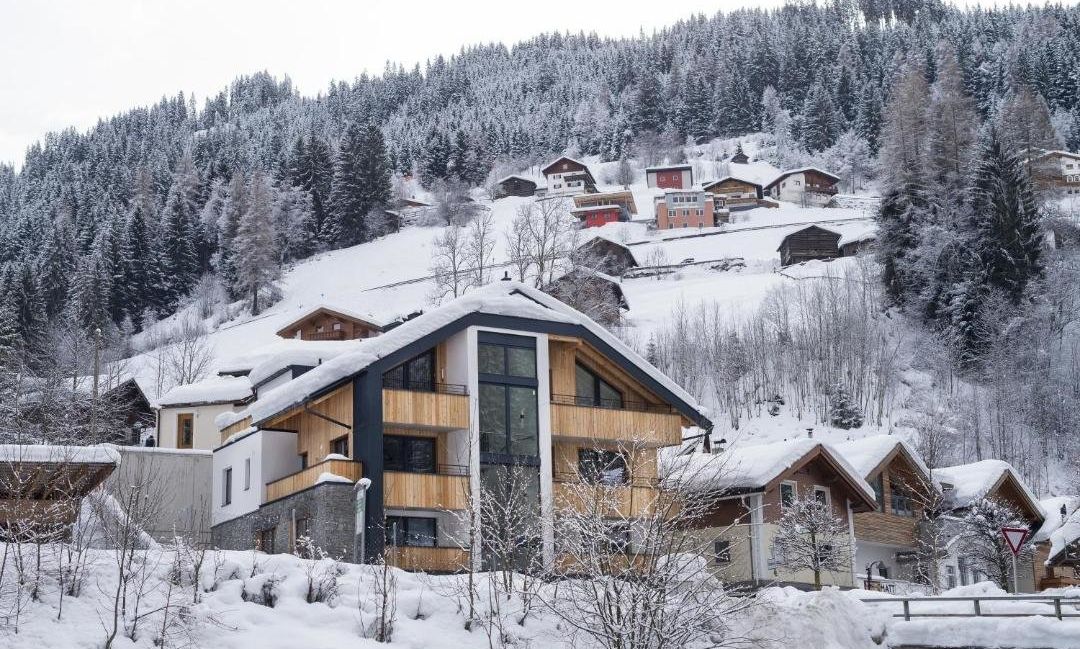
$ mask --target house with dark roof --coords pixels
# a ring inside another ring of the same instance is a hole
[[[535,196],[537,189],[537,181],[523,175],[513,174],[502,178],[496,181],[496,198],[503,198],[509,196],[528,197]]]
[[[581,264],[613,276],[620,276],[628,270],[639,265],[629,247],[603,236],[596,236],[580,244],[576,249]]]
[[[778,249],[780,256],[781,267],[813,260],[826,260],[836,258],[841,256],[839,244],[841,237],[840,233],[816,225],[812,225],[793,232],[784,237]]]
[[[546,195],[550,196],[561,195],[570,195],[595,192],[597,183],[587,165],[579,160],[566,156],[562,156],[553,161],[540,170],[547,182]]]
[[[327,340],[349,340],[372,337],[382,332],[381,325],[375,323],[370,315],[361,314],[339,306],[317,305],[303,311],[278,330],[277,335],[282,338],[291,338],[314,341]]]
[[[664,189],[689,189],[694,185],[693,168],[691,164],[675,164],[677,165],[651,166],[645,169],[648,187]]]
[[[839,177],[827,171],[812,167],[786,170],[764,187],[765,193],[777,200],[796,203],[805,207],[810,206],[825,206],[838,191],[837,186],[840,181]]]
[[[242,410],[217,417],[221,440],[214,450],[213,542],[220,548],[292,551],[298,537],[306,535],[330,553],[361,562],[382,557],[401,568],[449,573],[480,562],[462,542],[461,513],[468,508],[468,494],[501,489],[511,471],[536,495],[537,516],[550,521],[569,493],[602,488],[621,498],[646,497],[657,488],[657,449],[680,444],[686,425],[711,429],[711,423],[694,398],[594,320],[533,287],[511,281],[493,283],[407,321],[259,395]],[[557,551],[551,525],[541,525],[542,531],[534,540],[546,564],[554,565]]]

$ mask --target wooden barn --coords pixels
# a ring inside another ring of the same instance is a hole
[[[830,259],[840,257],[839,241],[841,237],[839,233],[817,226],[810,226],[787,235],[783,240],[778,250],[781,258],[781,266],[786,266],[807,261]]]
[[[629,248],[605,237],[597,236],[579,245],[576,250],[585,265],[613,276],[620,276],[629,269],[639,266],[637,262]]]
[[[587,268],[581,267],[567,273],[541,289],[546,293],[584,313],[596,321],[606,326],[616,325],[620,322],[623,310],[629,310],[629,303],[619,283],[618,279],[604,273]]]
[[[496,198],[503,198],[508,196],[529,197],[536,195],[537,182],[524,176],[518,175],[509,175],[496,182]]]

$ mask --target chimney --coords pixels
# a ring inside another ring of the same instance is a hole
[[[807,431],[808,438],[812,439],[814,430],[812,427],[806,429]]]
[[[507,282],[512,281],[512,279],[509,274],[509,271],[504,271],[504,275],[501,279],[501,281]]]

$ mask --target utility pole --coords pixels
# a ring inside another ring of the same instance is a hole
[[[91,443],[97,443],[97,425],[99,386],[100,366],[101,330],[98,326],[94,331],[94,361],[92,383],[92,402],[91,425]]]

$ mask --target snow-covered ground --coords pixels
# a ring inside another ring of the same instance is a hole
[[[392,570],[397,582],[396,617],[391,645],[380,644],[367,637],[377,613],[373,568],[322,561],[316,564],[290,555],[267,555],[249,552],[211,552],[204,563],[198,604],[193,603],[195,589],[186,575],[171,593],[170,617],[181,624],[166,624],[165,647],[212,647],[216,649],[326,649],[387,646],[417,649],[488,649],[492,646],[586,649],[594,645],[574,634],[542,605],[536,605],[522,626],[514,621],[517,598],[501,603],[510,637],[507,645],[491,644],[481,624],[466,632],[459,593],[462,576],[431,576]],[[731,633],[720,646],[778,649],[795,646],[801,649],[869,649],[904,646],[1075,649],[1080,634],[1080,619],[1012,618],[956,618],[905,622],[893,617],[899,604],[863,604],[862,598],[882,597],[880,593],[829,589],[813,594],[785,587],[761,590],[751,606],[725,619]],[[0,621],[0,645],[8,649],[96,649],[103,646],[111,626],[117,574],[112,552],[93,550],[81,595],[65,597],[59,609],[58,585],[49,574],[44,575],[37,601],[24,600],[17,624],[8,607]],[[121,633],[112,646],[151,648],[159,637],[174,553],[155,549],[146,553],[148,579],[138,610],[149,614],[137,624],[134,642]],[[315,574],[336,570],[337,595],[328,602],[307,603],[308,575],[314,564]],[[985,612],[1050,612],[1046,604],[984,604]],[[944,596],[1001,595],[1001,591],[986,583],[948,591]],[[970,603],[925,603],[918,611],[967,611]],[[48,569],[56,553],[46,546],[43,565]],[[9,580],[3,589],[8,605],[15,593]],[[133,579],[127,602],[132,608],[138,583]],[[275,600],[271,608],[262,599],[267,585]],[[488,610],[482,594],[478,610]],[[145,555],[139,552],[135,565],[142,564]],[[1066,595],[1079,596],[1076,589]]]

